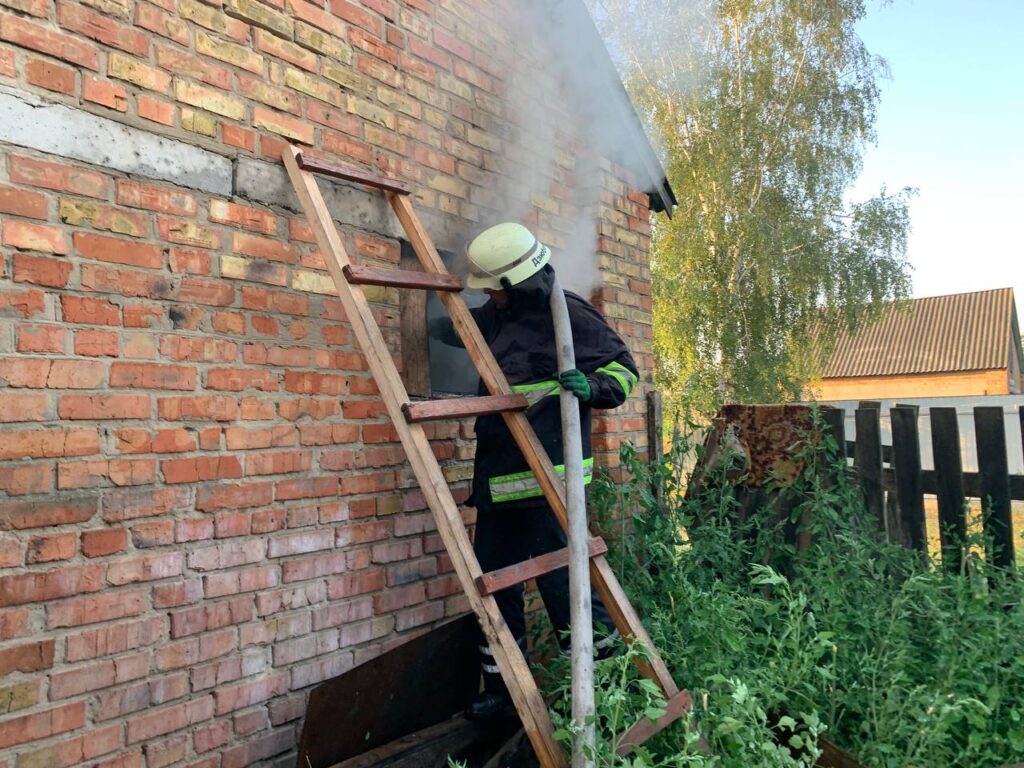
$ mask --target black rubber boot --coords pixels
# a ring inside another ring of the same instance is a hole
[[[485,690],[469,703],[465,713],[468,720],[483,721],[515,717],[517,713],[508,691],[498,692]]]

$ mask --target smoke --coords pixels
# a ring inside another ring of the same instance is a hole
[[[495,126],[504,140],[504,152],[488,179],[489,189],[480,211],[480,229],[504,221],[519,221],[530,227],[553,252],[552,263],[565,287],[587,297],[602,283],[597,251],[603,188],[601,158],[610,158],[636,174],[638,184],[646,190],[661,182],[637,160],[637,149],[648,147],[648,140],[634,114],[625,91],[582,0],[521,0],[497,3],[497,23],[512,42],[513,51],[504,80],[504,121]]]

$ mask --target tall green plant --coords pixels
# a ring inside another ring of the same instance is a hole
[[[813,766],[820,733],[844,747],[870,768],[994,767],[1024,758],[1024,587],[1014,573],[997,570],[977,557],[967,557],[961,572],[949,574],[902,548],[880,540],[874,522],[866,519],[860,493],[833,440],[803,442],[804,471],[788,489],[790,516],[782,519],[768,507],[738,523],[739,498],[726,461],[703,484],[703,492],[687,497],[683,458],[692,451],[684,436],[664,459],[651,465],[639,461],[628,444],[620,456],[630,478],[625,484],[596,479],[593,499],[598,516],[627,523],[612,543],[611,557],[654,642],[678,682],[695,693],[693,719],[673,725],[627,759],[615,756],[615,735],[639,718],[657,715],[662,699],[635,672],[629,654],[598,664],[598,765],[604,768],[648,768],[679,765],[730,768]],[[803,519],[813,536],[811,548],[800,552],[785,545],[782,529]],[[558,659],[549,680],[568,681],[568,660]],[[563,699],[560,736],[571,741],[567,701]],[[709,751],[698,748],[696,731],[708,741]]]
[[[596,17],[623,63],[627,85],[635,104],[663,142],[666,168],[680,205],[671,221],[657,218],[651,247],[658,385],[680,400],[685,395],[705,413],[724,400],[773,402],[798,396],[844,321],[851,325],[886,302],[909,295],[906,249],[909,189],[852,203],[847,195],[860,170],[863,147],[873,140],[879,80],[886,73],[884,62],[868,53],[854,28],[865,13],[865,0],[592,0]]]

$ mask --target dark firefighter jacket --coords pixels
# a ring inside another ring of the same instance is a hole
[[[556,345],[549,301],[554,272],[549,266],[529,280],[508,290],[510,305],[500,310],[492,300],[472,311],[482,333],[514,392],[524,393],[533,405],[526,415],[560,475],[564,470]],[[576,367],[587,376],[592,392],[590,402],[580,404],[585,479],[589,484],[593,463],[591,452],[591,408],[608,409],[621,405],[638,382],[638,369],[624,342],[592,305],[574,293],[565,291],[573,338]],[[476,422],[477,443],[471,503],[482,509],[496,506],[507,510],[519,506],[536,506],[543,494],[500,414],[479,417]],[[481,395],[486,393],[481,383]]]

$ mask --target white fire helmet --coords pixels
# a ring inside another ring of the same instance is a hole
[[[510,222],[496,225],[483,231],[468,244],[467,251],[470,271],[465,281],[469,288],[502,290],[501,278],[507,278],[511,285],[517,285],[536,273],[550,260],[550,249],[538,241],[529,229],[517,223]]]

